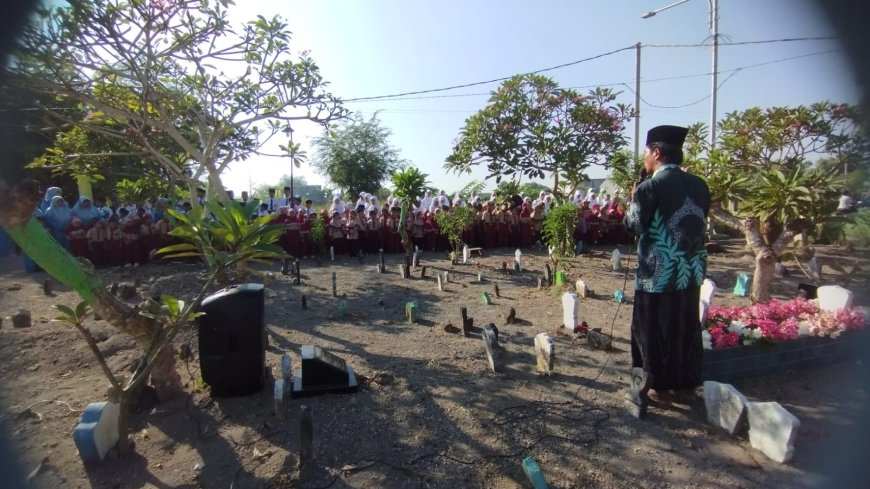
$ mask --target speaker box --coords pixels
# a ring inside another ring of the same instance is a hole
[[[203,379],[211,388],[214,396],[244,396],[261,391],[265,384],[265,350],[267,346],[264,312],[264,284],[249,283],[227,287],[204,299],[199,310],[206,313],[198,318],[200,366]]]

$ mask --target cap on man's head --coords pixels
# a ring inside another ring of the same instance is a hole
[[[648,131],[645,145],[648,146],[654,143],[664,143],[681,149],[688,133],[688,129],[684,127],[669,125],[661,125],[653,128]]]
[[[289,186],[285,186],[283,189],[283,190],[288,192],[290,191],[290,187]]]

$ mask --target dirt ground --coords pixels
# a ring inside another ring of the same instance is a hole
[[[752,400],[778,401],[802,421],[792,463],[779,465],[752,448],[745,437],[732,437],[706,424],[703,400],[667,408],[651,407],[647,420],[630,418],[622,404],[630,365],[629,328],[634,275],[611,272],[608,247],[570,261],[569,283],[582,277],[597,296],[581,301],[580,318],[614,336],[611,351],[593,350],[585,340],[562,334],[560,290],[537,290],[546,258],[540,250],[526,253],[523,273],[507,275],[497,270],[505,260],[512,265],[513,250],[497,249],[469,265],[451,265],[441,254],[423,254],[422,265],[428,266],[427,278],[400,279],[398,272],[399,256],[387,256],[387,274],[376,274],[376,258],[326,260],[320,268],[311,260],[302,261],[302,286],[297,286],[276,267],[266,283],[267,364],[279,373],[279,355],[290,351],[298,369],[300,345],[316,344],[346,360],[362,381],[356,394],[321,396],[292,401],[286,421],[274,417],[271,385],[258,395],[213,399],[199,379],[197,358],[179,365],[189,394],[160,405],[143,400],[132,420],[136,451],[130,457],[83,465],[70,436],[86,404],[104,399],[107,382],[77,331],[53,321],[52,304],[76,305],[79,298],[58,284],[52,297],[42,292],[45,273],[26,275],[17,256],[0,259],[0,316],[5,317],[0,334],[0,420],[22,469],[34,488],[252,488],[256,487],[411,488],[530,488],[520,461],[530,454],[538,461],[551,488],[732,488],[803,487],[824,481],[837,470],[830,462],[868,403],[868,363],[857,360],[734,383]],[[139,299],[156,291],[189,299],[202,279],[204,270],[197,264],[156,264],[100,272],[106,283],[141,281]],[[739,305],[749,301],[729,294],[738,273],[751,273],[753,264],[738,240],[727,242],[724,252],[712,255],[710,275],[720,286],[713,303]],[[129,372],[141,354],[134,342],[99,320],[88,323],[114,371]],[[296,478],[299,444],[299,405],[309,405],[314,419],[315,471],[303,485]],[[550,332],[556,343],[555,376],[546,378],[536,372],[532,337],[542,331]],[[489,372],[478,327],[491,322],[499,327],[505,368],[498,373]],[[867,273],[840,276],[825,267],[824,283],[841,283],[854,291],[858,304],[867,305]],[[867,270],[870,254],[829,247],[818,250],[822,263],[860,264]],[[468,338],[444,330],[447,323],[460,327],[459,306],[466,306],[478,330]],[[793,265],[791,277],[776,279],[775,297],[793,298],[801,275]],[[33,327],[13,330],[8,317],[20,308],[32,311]],[[412,299],[420,303],[421,321],[406,324],[403,305]],[[446,291],[438,292],[434,271],[450,271]],[[620,306],[610,296],[626,284],[627,303]],[[509,307],[517,309],[517,324],[504,324]],[[192,330],[181,334],[177,343],[196,343]],[[337,273],[339,298],[332,297],[331,272]],[[493,306],[480,303],[483,291],[493,294]],[[307,296],[308,309],[301,309],[301,295]]]

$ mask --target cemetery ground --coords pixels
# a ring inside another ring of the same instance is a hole
[[[24,274],[17,256],[0,260],[0,316],[6,317],[0,330],[0,417],[24,473],[36,488],[247,488],[251,487],[456,488],[530,488],[520,463],[527,455],[536,458],[551,488],[695,487],[720,488],[802,487],[819,481],[829,469],[830,459],[868,402],[868,365],[857,360],[733,382],[750,400],[777,401],[802,421],[793,460],[783,466],[750,447],[745,434],[732,437],[706,423],[703,401],[651,408],[646,420],[630,418],[623,404],[630,360],[629,329],[634,277],[610,270],[610,247],[570,260],[569,284],[581,277],[596,295],[580,301],[580,319],[614,337],[610,351],[593,350],[585,340],[564,332],[559,288],[537,289],[547,258],[541,250],[524,254],[524,272],[507,274],[499,270],[503,261],[512,269],[513,249],[502,249],[474,258],[474,265],[453,265],[440,254],[424,253],[425,279],[416,268],[408,281],[397,275],[401,256],[386,256],[386,274],[376,274],[377,257],[339,258],[336,262],[303,260],[300,287],[275,264],[266,278],[267,365],[280,377],[279,355],[289,351],[298,369],[300,345],[315,344],[345,359],[361,380],[358,393],[293,399],[284,420],[274,415],[271,381],[259,395],[213,399],[200,379],[195,329],[181,333],[175,349],[190,344],[194,358],[178,363],[188,394],[161,404],[143,394],[131,421],[135,448],[132,456],[83,465],[70,435],[87,403],[104,400],[108,384],[78,331],[54,321],[53,304],[76,305],[80,299],[58,283],[50,297],[43,294],[44,273]],[[105,283],[141,281],[132,304],[155,291],[189,299],[205,275],[202,266],[190,262],[101,271]],[[725,251],[711,255],[710,277],[719,285],[713,304],[746,305],[749,299],[730,296],[738,273],[752,273],[753,265],[740,240],[725,241]],[[823,266],[822,283],[842,285],[854,291],[857,305],[867,305],[868,276],[843,276],[824,265],[832,263],[867,265],[870,253],[829,246],[817,249]],[[89,320],[85,325],[92,330],[113,371],[129,372],[141,354],[134,341],[100,321]],[[305,483],[296,482],[299,444],[299,406],[309,405],[314,419],[314,471]],[[547,331],[555,341],[555,374],[549,378],[536,372],[533,337]],[[489,322],[499,327],[503,367],[499,373],[490,372],[479,332]],[[790,263],[791,277],[775,279],[774,297],[792,298],[804,276]],[[33,326],[14,330],[8,317],[20,309],[31,310]],[[469,337],[461,337],[459,308],[466,305],[475,325]],[[405,303],[417,300],[420,317],[415,325],[405,321]],[[451,275],[444,292],[437,290],[436,271]],[[618,307],[611,296],[625,284],[627,302]],[[517,311],[515,324],[504,324],[510,307]],[[481,304],[482,292],[491,293],[493,305]],[[332,294],[331,273],[337,274],[337,299]],[[623,247],[623,264],[634,269],[633,256],[627,261]]]

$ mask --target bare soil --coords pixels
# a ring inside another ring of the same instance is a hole
[[[453,265],[440,254],[423,254],[428,277],[403,280],[398,274],[399,256],[387,256],[387,274],[376,274],[376,257],[365,257],[364,264],[345,256],[318,267],[313,260],[304,260],[300,287],[276,265],[266,280],[267,363],[278,374],[280,354],[291,351],[298,369],[300,345],[316,344],[348,361],[362,385],[356,394],[321,396],[292,401],[286,421],[274,416],[271,384],[258,395],[214,399],[200,380],[194,327],[180,335],[177,347],[189,342],[195,358],[179,366],[189,394],[160,405],[144,396],[131,420],[136,449],[130,457],[83,465],[70,435],[87,403],[104,400],[107,383],[85,343],[73,328],[53,322],[53,304],[76,305],[78,297],[57,283],[51,296],[43,294],[44,273],[25,274],[17,256],[0,259],[0,316],[5,317],[0,332],[0,419],[24,475],[30,474],[31,488],[162,488],[346,487],[358,488],[531,488],[521,468],[522,458],[534,456],[552,488],[727,488],[802,487],[825,482],[834,469],[830,463],[868,404],[867,364],[856,360],[734,383],[752,400],[779,401],[802,422],[793,462],[778,465],[750,446],[745,436],[732,437],[706,424],[702,398],[688,405],[651,408],[647,420],[630,418],[622,403],[630,365],[629,328],[634,275],[611,271],[609,247],[569,262],[569,284],[581,277],[597,295],[581,301],[581,319],[613,336],[612,350],[592,350],[584,339],[562,332],[560,289],[536,289],[547,259],[540,250],[525,253],[525,270],[518,274],[499,272],[503,261],[512,266],[513,250],[493,250],[469,265]],[[142,281],[135,303],[154,291],[189,298],[205,277],[198,264],[154,264],[100,272],[106,283]],[[720,285],[714,303],[744,305],[749,301],[729,294],[738,273],[752,273],[753,263],[736,239],[711,258],[710,276]],[[99,320],[88,323],[114,371],[129,372],[141,354],[134,341]],[[308,480],[298,481],[299,405],[310,405],[314,420],[315,469]],[[555,376],[536,373],[533,335],[548,331],[556,342]],[[489,372],[479,328],[489,322],[499,327],[504,367],[499,373]],[[863,271],[846,277],[825,267],[824,283],[839,283],[853,290],[860,305],[867,305],[868,279]],[[817,250],[823,264],[867,265],[870,254],[829,247]],[[791,298],[804,278],[791,263],[791,277],[776,279],[775,297]],[[474,318],[475,331],[466,339],[446,325],[460,328],[460,305]],[[20,309],[32,311],[33,327],[14,330],[8,317]],[[404,305],[413,299],[420,305],[421,318],[416,325],[405,322]],[[438,292],[435,272],[450,271],[446,291]],[[618,305],[611,296],[626,285],[627,304]],[[508,325],[504,320],[510,307],[516,308],[518,322]],[[339,298],[332,297],[331,272],[337,273]],[[492,293],[493,305],[482,305],[481,293]],[[307,296],[308,309],[301,309],[301,296]]]

